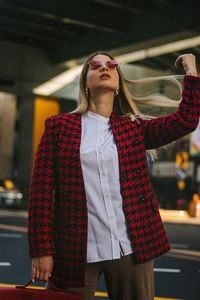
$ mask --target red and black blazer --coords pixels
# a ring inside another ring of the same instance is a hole
[[[87,241],[87,205],[80,159],[81,125],[81,114],[65,114],[49,118],[46,122],[45,130],[38,147],[31,184],[29,204],[29,215],[28,232],[31,257],[54,255],[54,267],[51,280],[59,287],[84,285],[84,277],[86,261]],[[113,112],[110,118],[110,124],[117,147],[119,159],[121,193],[123,201],[123,206],[129,234],[133,248],[135,260],[141,262],[160,256],[170,249],[169,241],[159,214],[159,207],[151,185],[146,158],[146,150],[159,147],[169,143],[191,132],[197,127],[200,111],[200,77],[184,76],[184,89],[181,103],[177,112],[165,117],[149,120],[138,119],[133,121],[128,117],[117,116]]]

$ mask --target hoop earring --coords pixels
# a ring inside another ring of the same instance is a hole
[[[119,93],[119,88],[116,88],[115,92],[115,96],[117,96]]]

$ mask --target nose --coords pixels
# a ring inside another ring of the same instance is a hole
[[[104,64],[98,69],[102,72],[103,71],[108,70],[108,66],[107,68],[106,64]]]

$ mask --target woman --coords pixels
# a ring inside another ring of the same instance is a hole
[[[100,273],[104,274],[110,300],[150,300],[154,298],[153,259],[167,252],[171,248],[159,214],[159,207],[150,183],[145,150],[157,148],[173,141],[187,134],[195,129],[198,123],[200,108],[200,79],[197,75],[195,57],[191,54],[186,54],[179,57],[176,62],[176,66],[183,66],[185,72],[183,96],[178,111],[169,116],[152,119],[148,119],[141,115],[135,103],[129,93],[117,62],[109,55],[105,53],[97,53],[90,56],[83,67],[80,79],[80,106],[73,113],[51,117],[46,121],[45,130],[38,149],[31,184],[29,210],[29,231],[30,253],[32,260],[32,276],[33,280],[49,281],[48,288],[57,288],[69,291],[83,291],[86,300],[92,299],[95,291]]]

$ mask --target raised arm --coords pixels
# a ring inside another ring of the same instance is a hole
[[[162,117],[151,120],[143,121],[143,123],[145,130],[144,137],[146,148],[147,149],[157,148],[167,144],[178,139],[187,134],[195,130],[197,126],[199,121],[200,111],[200,77],[196,76],[197,74],[195,58],[192,54],[184,54],[177,59],[175,63],[177,67],[182,66],[184,68],[186,75],[184,79],[183,88],[182,100],[180,104],[177,112],[165,117]]]

